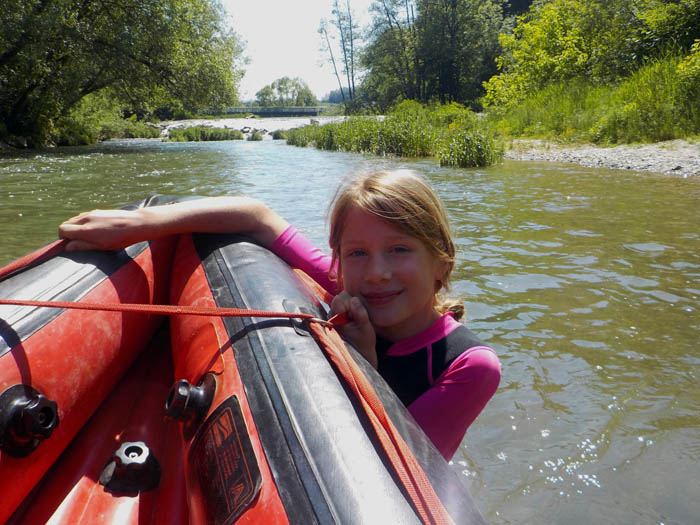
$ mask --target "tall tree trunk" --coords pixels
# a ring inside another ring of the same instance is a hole
[[[346,25],[343,19],[344,16],[338,4],[338,0],[334,0],[333,11],[336,17],[335,25],[337,27],[341,42],[341,48],[343,55],[345,73],[348,86],[349,97],[352,101],[353,95],[351,86],[349,57],[347,40],[348,38]]]
[[[348,16],[349,41],[350,47],[350,78],[352,83],[349,87],[351,94],[351,98],[354,98],[355,94],[355,82],[354,59],[354,44],[355,36],[353,32],[353,25],[351,9],[350,4],[350,0],[346,0],[346,4]]]
[[[345,103],[345,95],[340,76],[338,72],[337,67],[332,48],[325,23],[322,23],[319,31],[324,35],[331,62],[333,67],[334,73],[338,82],[339,87],[343,103]]]

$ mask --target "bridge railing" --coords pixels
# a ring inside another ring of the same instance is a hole
[[[300,106],[296,107],[282,106],[244,106],[240,107],[231,107],[224,110],[223,114],[252,114],[260,116],[317,116],[324,110],[324,106]]]

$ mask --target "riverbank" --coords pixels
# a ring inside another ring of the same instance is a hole
[[[605,147],[590,145],[565,145],[539,140],[515,139],[505,143],[504,158],[513,160],[553,162],[578,164],[587,167],[626,170],[643,171],[687,177],[700,175],[700,141],[676,140],[650,144],[624,145]],[[252,133],[254,129],[262,133],[266,140],[271,140],[271,133],[277,130],[288,130],[313,123],[324,124],[341,122],[346,118],[342,116],[325,117],[321,116],[310,119],[305,117],[272,118],[258,119],[254,118],[200,119],[173,121],[165,121],[159,124],[162,136],[167,136],[170,130],[194,126],[207,126],[241,130],[245,133]]]
[[[172,129],[179,129],[198,126],[239,130],[246,135],[256,131],[262,134],[265,140],[272,139],[271,134],[275,131],[282,131],[315,123],[321,125],[330,123],[341,122],[346,118],[343,116],[317,116],[312,118],[306,117],[255,118],[232,118],[210,119],[197,119],[170,121],[164,121],[156,125],[161,129],[161,136],[167,137]]]
[[[603,147],[590,145],[563,146],[549,141],[517,139],[506,145],[504,158],[513,160],[558,162],[565,163],[573,163],[588,167],[652,172],[679,176],[683,177],[700,176],[700,142],[683,140],[668,141],[650,144],[622,145],[611,147]]]

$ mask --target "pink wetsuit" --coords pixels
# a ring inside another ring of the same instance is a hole
[[[408,405],[408,410],[445,458],[449,460],[459,446],[468,428],[495,392],[500,381],[501,371],[498,359],[494,351],[486,346],[480,345],[467,348],[435,379],[428,377],[430,387]],[[336,282],[329,278],[331,257],[321,251],[294,227],[290,226],[273,243],[271,250],[292,266],[302,270],[312,277],[328,291],[333,294],[337,293]],[[452,317],[452,313],[447,313],[425,330],[407,339],[391,344],[384,355],[395,357],[405,356],[427,348],[429,372],[431,369],[431,350],[433,343],[442,339],[462,325]]]

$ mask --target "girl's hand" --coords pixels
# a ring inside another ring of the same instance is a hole
[[[147,239],[148,231],[144,218],[139,210],[134,211],[124,210],[96,210],[89,212],[83,213],[66,221],[59,226],[59,237],[70,240],[66,246],[66,251],[87,250],[116,250]]]
[[[349,341],[369,362],[375,369],[377,368],[376,341],[376,336],[375,331],[369,319],[367,311],[358,298],[351,295],[344,291],[334,298],[331,304],[330,315],[345,313],[349,319],[348,323],[338,328],[341,335]]]

